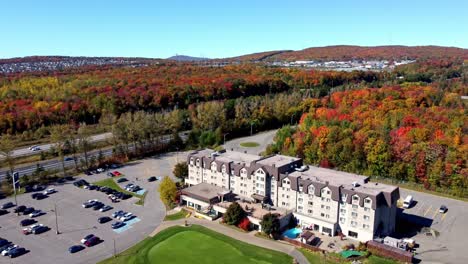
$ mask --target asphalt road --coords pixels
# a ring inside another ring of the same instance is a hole
[[[266,146],[272,143],[275,135],[276,135],[277,130],[272,130],[263,132],[247,137],[239,138],[227,141],[224,146],[227,150],[231,150],[242,152],[246,152],[252,154],[258,155],[266,149]],[[260,145],[256,147],[243,147],[239,144],[244,142],[255,142]],[[230,135],[228,134],[227,138]]]
[[[43,168],[47,170],[62,170],[62,165],[59,159],[53,159],[55,160],[50,160],[39,162],[35,164],[32,164],[16,168],[15,171],[19,173],[20,177],[26,174],[31,175],[36,169],[38,164]],[[112,156],[112,149],[103,149],[102,152],[104,157]],[[68,168],[74,167],[74,159],[65,161],[65,167]],[[0,180],[2,180],[6,175],[8,168],[2,168],[0,171]],[[171,137],[170,135],[166,135],[162,137],[162,143],[166,143],[170,141]],[[89,157],[93,156],[97,156],[100,150],[96,150],[89,152]],[[186,138],[185,131],[180,133],[182,139]],[[84,158],[84,155],[77,155],[78,162],[81,158]],[[132,149],[132,144],[129,148]],[[67,156],[70,157],[72,156]]]
[[[41,149],[37,151],[33,151],[28,148],[30,147],[21,148],[14,150],[12,154],[13,157],[17,157],[33,155],[40,153],[40,151],[47,151],[51,149],[51,147],[55,144],[44,144],[40,145],[35,145]],[[110,133],[106,133],[95,135],[90,137],[90,142],[93,143],[101,141],[103,141],[112,137],[112,133],[108,132]],[[2,155],[0,155],[0,159],[2,159],[5,157]]]

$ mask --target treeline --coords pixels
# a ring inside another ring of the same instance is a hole
[[[468,197],[468,171],[467,167],[468,147],[468,123],[466,105],[458,94],[443,92],[439,89],[429,86],[408,85],[404,87],[399,86],[341,92],[337,92],[321,99],[308,99],[303,103],[307,110],[302,116],[297,130],[287,126],[283,128],[277,133],[275,143],[268,148],[267,153],[279,152],[289,155],[303,157],[307,163],[372,176],[385,177],[396,180],[423,184],[428,189],[446,192],[463,197]]]

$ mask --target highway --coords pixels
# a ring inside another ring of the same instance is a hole
[[[47,151],[51,149],[51,148],[54,144],[52,143],[48,143],[50,144],[35,145],[41,150],[34,151],[30,150],[29,147],[20,148],[13,151],[12,156],[15,157],[20,157],[25,156],[36,155],[40,153],[42,151]],[[90,137],[90,142],[93,143],[101,141],[103,141],[112,137],[112,133],[108,132],[109,133],[104,133],[95,135]],[[0,159],[4,159],[4,156],[0,154]]]
[[[37,164],[46,170],[57,170],[61,171],[62,167],[61,163],[59,159],[53,159],[55,160],[50,160],[38,162],[36,164],[32,164],[16,168],[15,167],[15,172],[19,173],[20,177],[26,174],[30,175],[37,169]],[[108,157],[112,155],[112,148],[108,148],[106,149],[102,149],[103,156]],[[0,168],[0,180],[2,180],[6,175],[8,168]],[[74,160],[65,160],[65,167],[70,168],[74,167]],[[162,143],[168,143],[172,137],[171,135],[162,136]],[[92,156],[98,156],[100,150],[93,150],[93,151],[88,152],[89,159]],[[183,140],[186,140],[187,136],[187,132],[180,132],[180,135]],[[84,158],[84,154],[78,154],[77,159],[78,163],[81,158]],[[130,145],[129,148],[132,149],[134,145]],[[70,155],[66,157],[71,157]]]

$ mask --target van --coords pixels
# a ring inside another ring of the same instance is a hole
[[[413,197],[410,195],[408,195],[405,199],[403,203],[403,208],[408,209],[406,208],[410,208],[413,202]]]

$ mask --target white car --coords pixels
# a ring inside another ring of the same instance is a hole
[[[3,256],[7,256],[10,250],[15,249],[13,248],[18,248],[19,246],[15,244],[16,245],[11,245],[9,246],[1,252],[2,257]]]
[[[34,151],[39,151],[42,149],[39,147],[35,147],[30,150]]]
[[[28,215],[32,218],[37,217],[43,214],[44,213],[40,210],[36,210],[34,211]]]
[[[122,221],[127,221],[135,217],[132,213],[128,213],[124,214],[125,215],[119,217],[118,219]]]
[[[31,146],[27,149],[32,150],[36,148],[38,148],[38,146],[37,145],[33,145],[35,146]]]
[[[104,169],[103,168],[99,168],[98,167],[97,172],[100,173],[104,172]]]
[[[45,195],[51,194],[56,192],[57,191],[53,188],[50,188],[46,190],[42,193]]]

